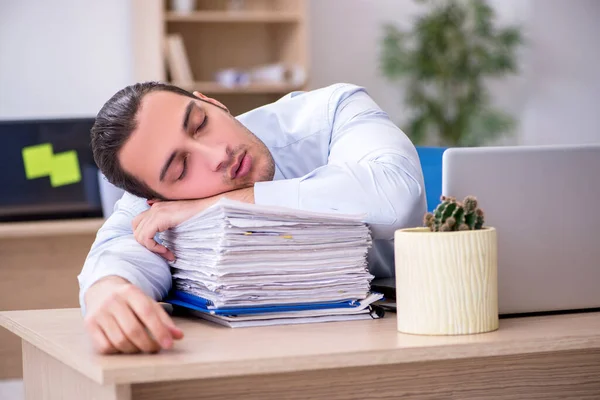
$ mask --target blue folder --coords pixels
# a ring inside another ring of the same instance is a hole
[[[204,298],[185,292],[176,290],[171,292],[169,296],[164,302],[174,305],[190,309],[215,315],[228,315],[226,316],[281,312],[311,310],[339,308],[352,308],[361,306],[360,301],[351,299],[339,301],[312,303],[302,303],[274,305],[249,306],[237,307],[215,307],[212,302]]]

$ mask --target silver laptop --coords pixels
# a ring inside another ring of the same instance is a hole
[[[462,200],[467,195],[476,195],[485,214],[486,225],[496,227],[498,236],[498,253],[499,307],[500,314],[515,314],[535,312],[577,310],[600,307],[600,144],[596,145],[528,146],[457,148],[447,149],[443,156],[442,193]]]

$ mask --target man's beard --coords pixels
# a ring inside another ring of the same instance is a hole
[[[271,153],[264,143],[252,132],[242,124],[238,120],[234,118],[235,122],[246,132],[251,143],[250,147],[243,145],[233,150],[232,155],[226,169],[227,171],[243,152],[255,150],[252,155],[253,159],[252,170],[245,179],[238,182],[231,182],[237,189],[249,187],[253,186],[255,182],[261,182],[273,180],[275,172],[275,164]]]
[[[261,167],[264,169],[260,170],[255,182],[268,181],[273,180],[275,172],[275,163],[271,153],[267,146],[252,132],[247,128],[243,125],[236,119],[235,121],[247,132],[249,138],[253,145],[253,148],[257,150],[259,160],[252,160],[255,161],[261,161],[265,163],[265,165],[259,166],[258,164],[254,164],[253,167]]]

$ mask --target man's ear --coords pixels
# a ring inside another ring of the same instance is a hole
[[[228,108],[224,105],[218,101],[203,94],[197,91],[193,91],[193,95],[205,101],[213,104],[225,110],[225,111],[229,112]]]

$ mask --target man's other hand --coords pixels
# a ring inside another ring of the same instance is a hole
[[[157,233],[165,231],[178,225],[214,204],[221,198],[225,197],[234,200],[250,203],[254,203],[254,191],[252,187],[235,190],[204,199],[188,200],[164,201],[147,201],[151,208],[137,215],[131,223],[136,241],[151,251],[160,255],[171,262],[175,260],[174,254],[164,246],[156,242],[154,238]]]
[[[87,312],[84,321],[86,329],[96,350],[101,354],[124,353],[153,353],[173,347],[173,341],[183,338],[183,332],[177,328],[171,318],[159,304],[145,294],[138,288],[124,279],[114,276],[110,276],[100,280],[89,288],[85,296]]]
[[[154,238],[157,233],[165,231],[178,225],[206,208],[210,205],[205,198],[201,200],[158,201],[149,203],[151,207],[134,218],[132,225],[134,236],[137,242],[141,244],[149,250],[158,254],[170,261],[174,261],[174,254],[164,246],[156,242]]]

